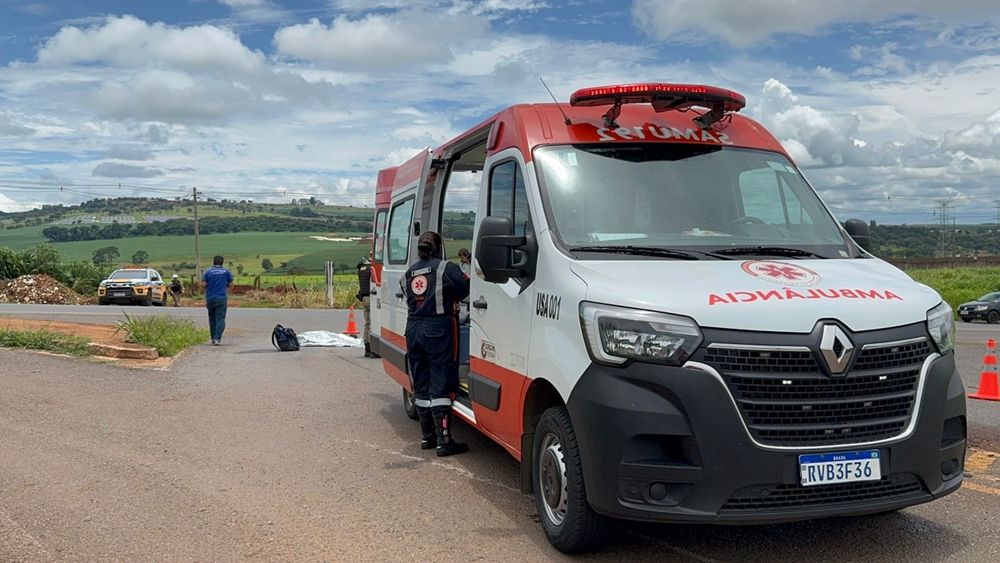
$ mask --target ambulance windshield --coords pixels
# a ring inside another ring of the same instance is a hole
[[[535,161],[550,224],[558,238],[568,247],[637,246],[710,251],[751,247],[768,247],[812,257],[833,258],[848,257],[851,252],[836,222],[794,166],[780,154],[756,150],[688,144],[608,144],[541,147],[535,151]]]

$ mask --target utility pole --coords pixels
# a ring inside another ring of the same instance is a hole
[[[196,270],[196,283],[200,283],[202,276],[202,269],[200,257],[199,223],[197,208],[198,198],[197,187],[192,187],[193,199],[194,232],[194,234]]]

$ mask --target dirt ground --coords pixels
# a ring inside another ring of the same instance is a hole
[[[0,317],[0,328],[21,331],[32,331],[47,330],[60,333],[88,338],[92,342],[115,344],[125,344],[125,333],[116,331],[115,326],[106,324],[96,324],[65,322],[58,321],[9,318]]]

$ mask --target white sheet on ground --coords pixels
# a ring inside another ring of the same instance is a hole
[[[301,346],[352,347],[363,348],[363,343],[361,339],[334,332],[324,331],[308,331],[297,334],[297,338]]]

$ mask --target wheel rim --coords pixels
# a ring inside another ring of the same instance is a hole
[[[404,390],[404,406],[408,412],[415,409],[414,399],[412,394]]]
[[[989,313],[988,318],[988,322],[995,324],[999,322],[1000,320],[1000,313],[996,312],[997,311],[993,311]]]
[[[557,436],[549,432],[542,440],[538,460],[538,468],[540,491],[543,506],[548,520],[558,527],[564,522],[567,513],[568,495],[568,485],[566,477],[566,468],[563,448]]]

